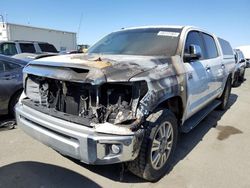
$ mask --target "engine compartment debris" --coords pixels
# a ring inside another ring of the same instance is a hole
[[[32,103],[39,107],[46,109],[52,109],[65,114],[70,115],[77,116],[97,124],[108,122],[109,123],[117,125],[132,125],[138,118],[136,112],[139,101],[147,92],[147,84],[143,82],[112,83],[107,83],[100,85],[92,85],[89,83],[79,83],[48,78],[31,75],[30,74],[26,80],[26,94],[30,101]]]

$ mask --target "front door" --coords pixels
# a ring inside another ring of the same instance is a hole
[[[189,48],[191,44],[196,45],[200,47],[201,49],[201,59],[190,62],[184,62],[185,70],[186,68],[187,92],[187,105],[185,115],[185,117],[183,118],[187,119],[197,112],[198,111],[204,106],[207,101],[209,78],[210,77],[209,68],[206,61],[204,60],[205,56],[205,50],[200,32],[196,31],[193,31],[189,32],[186,39],[184,52],[186,53],[190,53]]]
[[[10,62],[0,60],[0,113],[7,113],[8,111],[9,101],[12,95],[17,91],[20,86],[21,82],[22,83],[20,79],[21,76],[20,65],[15,64]]]

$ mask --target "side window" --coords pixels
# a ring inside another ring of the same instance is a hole
[[[3,62],[0,61],[0,73],[4,72],[4,67]]]
[[[235,59],[236,63],[237,63],[239,59],[239,55],[237,51],[235,51],[234,56],[235,54]]]
[[[201,57],[201,59],[204,59],[204,50],[205,52],[204,48],[202,38],[199,32],[195,31],[191,31],[190,33],[189,31],[186,41],[184,51],[184,53],[190,53],[190,49],[189,48],[191,44],[195,45],[200,46],[202,52]]]
[[[35,53],[36,51],[34,45],[35,44],[29,43],[21,43],[19,44],[21,49],[22,53]]]
[[[220,45],[222,49],[223,55],[234,55],[233,50],[229,42],[223,39],[219,38],[218,38]]]
[[[213,37],[207,34],[203,33],[202,34],[204,41],[204,43],[206,51],[206,55],[205,57],[206,59],[210,59],[213,58],[218,57],[218,52],[216,44]]]
[[[38,43],[39,47],[40,47],[42,52],[52,52],[57,53],[57,52],[56,48],[52,45],[47,43]]]
[[[243,54],[240,50],[239,53],[239,59],[245,59]]]
[[[20,68],[20,65],[13,63],[9,62],[5,61],[7,62],[4,62],[5,66],[5,70],[8,71],[15,69]]]
[[[13,55],[17,54],[17,52],[16,48],[15,43],[2,43],[0,46],[0,53],[6,55]]]

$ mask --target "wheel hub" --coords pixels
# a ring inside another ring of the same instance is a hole
[[[171,124],[169,123],[165,123],[167,124],[162,124],[157,130],[154,137],[151,149],[151,163],[154,169],[158,170],[164,166],[168,158],[172,148],[173,138],[173,129]]]
[[[167,144],[167,140],[165,138],[161,141],[160,146],[160,148],[159,149],[162,154],[164,152],[166,147],[164,146]]]

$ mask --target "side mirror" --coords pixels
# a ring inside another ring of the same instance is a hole
[[[239,63],[244,63],[245,61],[245,59],[240,59]]]
[[[193,60],[197,60],[201,58],[202,54],[202,52],[200,46],[192,44],[189,46],[189,52],[191,53],[185,53],[184,56],[184,60],[188,62],[189,62]]]
[[[235,64],[237,64],[237,56],[235,52],[234,56],[235,60]]]

